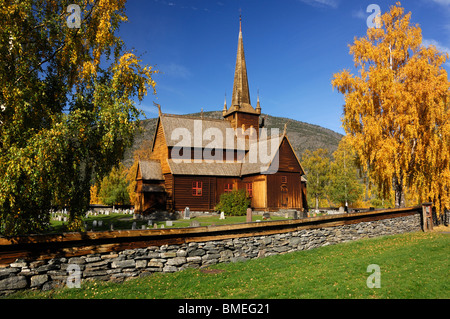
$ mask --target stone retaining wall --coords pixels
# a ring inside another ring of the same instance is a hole
[[[219,263],[244,261],[250,259],[308,249],[360,239],[422,230],[419,213],[408,216],[341,226],[307,229],[286,233],[263,236],[246,237],[216,241],[196,242],[174,245],[153,246],[145,248],[130,249],[118,252],[102,254],[94,254],[78,257],[33,261],[19,260],[0,270],[0,295],[11,293],[21,289],[36,289],[47,290],[66,285],[69,274],[68,269],[70,265],[79,265],[81,284],[85,280],[121,281],[136,277],[150,275],[155,272],[174,272],[189,268],[200,268]]]

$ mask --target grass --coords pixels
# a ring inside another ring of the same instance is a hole
[[[449,276],[449,259],[450,235],[440,232],[427,233],[417,232],[406,234],[369,239],[313,249],[241,262],[215,265],[209,268],[218,271],[207,273],[198,269],[190,269],[175,273],[157,273],[147,277],[133,279],[123,283],[83,282],[80,289],[62,289],[45,292],[30,291],[13,294],[11,298],[108,298],[220,298],[240,298],[244,299],[263,298],[378,298],[384,299],[391,298],[450,298]],[[381,288],[368,288],[366,282],[369,274],[366,267],[371,264],[379,265],[381,272]]]

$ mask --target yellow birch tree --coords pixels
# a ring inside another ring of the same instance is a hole
[[[417,194],[419,201],[432,201],[437,208],[438,212],[450,207],[450,109],[450,87],[447,73],[442,66],[449,57],[432,46],[426,47],[422,45],[422,35],[420,26],[411,24],[411,13],[406,14],[398,1],[389,11],[381,16],[379,28],[368,28],[366,36],[355,40],[349,47],[359,74],[355,76],[347,69],[333,75],[332,86],[345,96],[344,114],[342,121],[350,142],[356,150],[362,167],[386,195],[393,189],[395,193],[395,207],[404,206],[405,189]]]

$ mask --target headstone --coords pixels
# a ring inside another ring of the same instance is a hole
[[[190,219],[190,211],[189,207],[186,207],[184,211],[184,219]]]
[[[114,229],[113,223],[111,221],[110,226],[110,230],[113,231]]]
[[[98,221],[98,226],[101,227],[102,227],[103,221],[101,220]]]
[[[218,219],[222,220],[225,220],[225,215],[223,211],[220,213],[220,218]]]
[[[147,225],[150,226],[152,226],[153,222],[153,220],[148,220],[148,221]]]
[[[93,229],[95,227],[97,227],[97,220],[94,220],[92,225]]]
[[[339,214],[344,214],[345,212],[345,210],[343,206],[340,206],[339,209]]]
[[[249,206],[249,208],[247,208],[246,221],[247,222],[251,222],[252,220],[252,210]]]
[[[142,225],[141,228],[142,229],[146,229],[146,225]]]
[[[165,228],[164,223],[163,225],[162,223],[160,228]]]
[[[157,229],[158,227],[157,223],[154,224],[154,229]]]
[[[190,222],[190,227],[198,227],[200,226],[200,222],[196,220],[194,220]]]
[[[132,225],[132,230],[135,230],[136,228],[136,222],[133,222]]]
[[[173,226],[173,222],[171,221],[166,221],[166,226],[169,226],[167,227],[172,226]]]

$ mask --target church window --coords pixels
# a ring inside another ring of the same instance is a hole
[[[233,188],[233,184],[231,183],[226,183],[224,188],[224,192],[227,193],[228,193],[232,192]]]
[[[202,196],[202,182],[200,181],[193,181],[192,184],[192,195],[195,196]]]
[[[246,183],[246,190],[248,197],[252,197],[253,193],[253,185],[250,181],[250,183]]]

